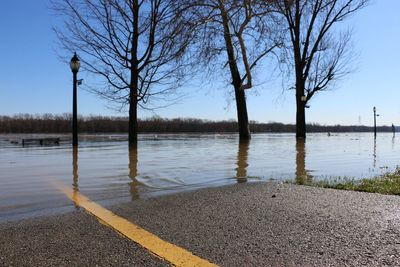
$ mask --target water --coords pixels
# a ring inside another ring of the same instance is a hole
[[[251,142],[239,144],[237,135],[221,134],[211,135],[207,134],[199,135],[182,134],[178,135],[142,135],[137,149],[129,151],[125,135],[110,135],[83,136],[78,150],[73,150],[63,136],[60,146],[37,147],[37,146],[23,147],[19,144],[12,144],[11,140],[20,140],[24,136],[10,135],[0,135],[0,221],[27,216],[73,209],[70,201],[61,193],[51,186],[50,180],[58,180],[79,191],[94,200],[104,204],[154,196],[206,187],[246,182],[277,180],[281,181],[296,180],[299,184],[308,179],[334,179],[346,177],[357,179],[375,176],[395,169],[400,161],[400,137],[393,139],[391,134],[381,133],[375,142],[372,133],[349,133],[345,134],[334,134],[329,137],[325,134],[309,134],[306,142],[296,142],[293,134],[254,134]]]

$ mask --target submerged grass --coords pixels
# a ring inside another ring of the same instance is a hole
[[[319,187],[346,190],[360,191],[362,192],[377,193],[389,195],[400,195],[400,166],[395,171],[386,173],[377,177],[373,178],[357,180],[347,178],[332,180],[328,180],[316,181],[308,180],[302,183],[305,185]]]

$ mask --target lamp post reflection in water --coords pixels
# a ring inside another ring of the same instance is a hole
[[[132,181],[129,183],[130,187],[130,193],[132,197],[132,200],[139,199],[139,194],[138,187],[142,184],[136,179],[137,175],[138,155],[138,153],[137,146],[130,146],[129,149],[129,176]]]
[[[239,142],[238,148],[237,163],[236,174],[237,182],[240,183],[247,182],[247,177],[248,157],[248,152],[249,148],[250,140],[242,140],[240,141]]]
[[[395,149],[395,136],[393,136],[392,139],[392,151],[396,150]]]
[[[73,199],[75,199],[79,191],[78,180],[78,148],[77,146],[73,146],[73,159],[72,163],[73,167],[73,173],[72,171],[73,177],[73,185],[72,183],[73,189]],[[80,207],[75,204],[74,204],[77,209]]]
[[[305,147],[305,139],[297,139],[296,142],[296,174],[295,172],[296,178],[296,183],[299,184],[304,184],[308,181],[312,179],[312,175],[308,175],[307,171],[305,167],[305,158],[306,154]]]
[[[376,138],[374,138],[374,142],[373,157],[373,166],[375,169],[377,160],[376,143]]]

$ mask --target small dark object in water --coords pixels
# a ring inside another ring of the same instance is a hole
[[[277,196],[274,194],[273,193],[272,198],[275,198]]]
[[[35,138],[37,139],[31,138],[33,139],[22,139],[22,146],[30,145],[31,144],[40,144],[41,146],[46,145],[52,144],[59,145],[60,141],[60,138]]]

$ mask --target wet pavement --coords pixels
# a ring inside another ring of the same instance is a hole
[[[133,222],[161,238],[185,249],[204,259],[222,266],[344,266],[357,266],[361,265],[376,266],[400,266],[400,197],[317,188],[278,183],[251,183],[200,190],[144,200],[140,200],[108,207],[114,213]],[[19,266],[23,265],[38,266],[111,266],[161,266],[167,264],[113,231],[82,211],[77,211],[62,215],[26,220],[15,223],[0,224],[0,266]]]
[[[0,224],[0,266],[169,266],[169,265],[120,235],[83,211],[76,211],[61,215],[25,220],[18,222],[11,222]]]

